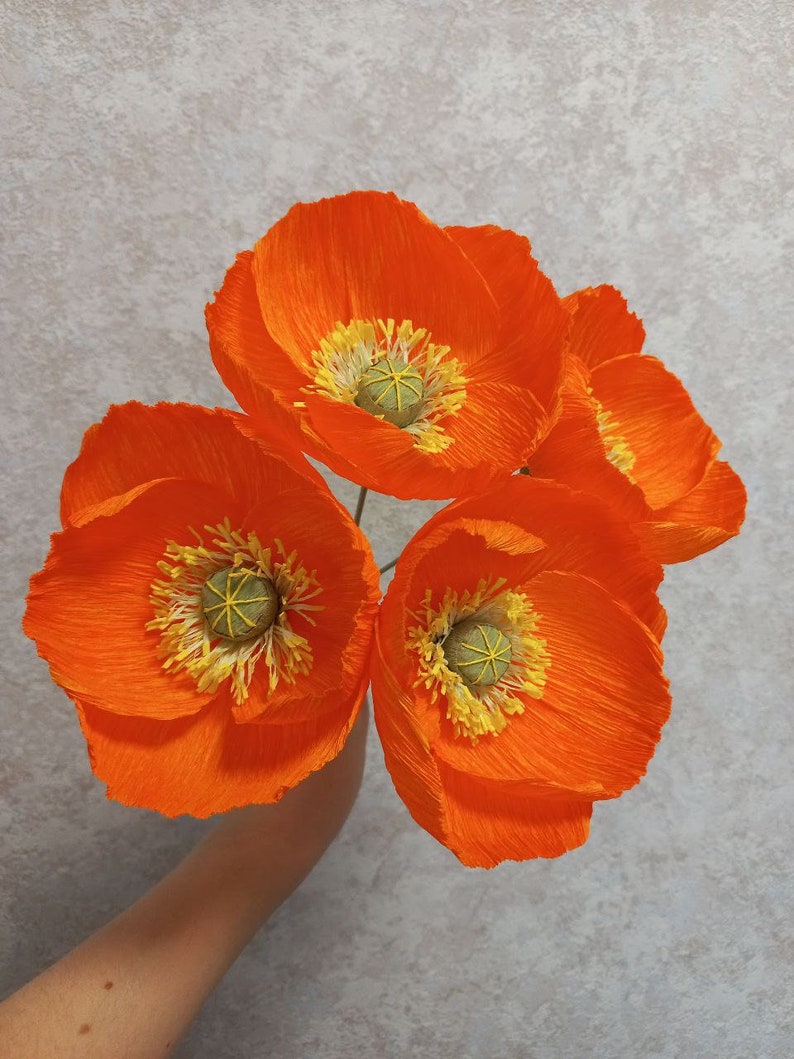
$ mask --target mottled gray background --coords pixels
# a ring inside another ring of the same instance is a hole
[[[391,787],[373,731],[363,794],[338,844],[244,954],[207,1005],[179,1053],[185,1059],[385,1057],[520,1059],[700,1057],[775,1059],[793,1051],[790,967],[791,735],[788,658],[792,437],[790,407],[790,221],[792,16],[785,3],[378,2],[4,2],[3,148],[10,166],[3,217],[3,690],[0,772],[0,973],[3,992],[19,984],[132,901],[169,868],[207,826],[109,804],[90,772],[73,710],[18,627],[28,575],[41,565],[56,518],[59,483],[85,429],[112,401],[172,399],[230,404],[208,357],[202,307],[230,263],[296,201],[358,188],[393,188],[441,223],[496,223],[525,232],[560,292],[607,281],[621,287],[649,330],[646,348],[681,375],[750,490],[749,514],[743,536],[704,558],[670,570],[662,593],[672,619],[665,646],[675,710],[645,782],[622,799],[597,807],[590,844],[560,860],[469,871],[414,825]],[[384,561],[427,512],[376,496],[364,520]]]

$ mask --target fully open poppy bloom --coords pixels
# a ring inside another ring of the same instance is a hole
[[[700,416],[680,380],[655,357],[640,354],[645,334],[641,321],[629,310],[620,292],[610,286],[583,289],[563,300],[573,317],[561,417],[529,461],[532,474],[561,481],[604,497],[630,521],[650,555],[664,563],[683,562],[715,547],[738,533],[745,514],[746,494],[741,480],[726,462],[716,459],[721,443]]]
[[[339,753],[354,722],[368,683],[368,660],[380,581],[367,540],[315,471],[302,458],[269,453],[250,433],[244,416],[182,404],[144,406],[134,402],[110,408],[105,418],[87,431],[80,454],[65,474],[61,501],[63,531],[53,535],[45,567],[33,577],[23,627],[50,666],[52,677],[75,701],[95,774],[107,783],[109,798],[176,816],[185,813],[201,817],[251,803],[272,802]]]
[[[411,204],[392,195],[369,190],[294,206],[251,250],[238,255],[206,315],[213,361],[223,380],[262,432],[274,434],[360,485],[405,499],[454,497],[476,493],[522,464],[558,415],[563,348],[570,321],[549,280],[539,271],[527,239],[493,226],[441,229]]]
[[[642,777],[671,708],[659,644],[666,618],[656,595],[662,568],[645,556],[635,537],[604,503],[556,483],[516,476],[486,495],[453,503],[433,517],[406,546],[377,618],[372,683],[375,719],[395,788],[416,821],[469,866],[491,867],[503,860],[555,857],[586,842],[593,801],[617,797]]]

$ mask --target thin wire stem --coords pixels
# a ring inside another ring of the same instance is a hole
[[[360,525],[361,518],[366,498],[368,491],[366,487],[361,487],[358,498],[354,519],[356,525]]]
[[[398,563],[399,556],[394,559],[379,569],[379,573],[382,574],[387,571],[396,566],[397,561]]]

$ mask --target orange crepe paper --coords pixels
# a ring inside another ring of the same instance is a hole
[[[252,803],[273,802],[340,752],[366,692],[373,623],[379,597],[379,577],[367,539],[303,457],[271,451],[252,434],[244,416],[185,404],[128,404],[111,407],[103,420],[88,430],[79,456],[66,472],[62,493],[62,531],[54,534],[44,568],[32,578],[23,627],[78,710],[94,773],[107,784],[108,796],[125,804],[151,808],[169,816],[184,814],[202,817]],[[279,597],[279,615],[266,631],[237,644],[208,631],[197,593],[207,572],[225,567],[271,575]]]
[[[643,776],[669,714],[670,701],[659,642],[666,620],[656,592],[663,570],[645,555],[626,523],[600,501],[558,484],[517,475],[488,494],[451,504],[431,519],[405,548],[378,615],[372,673],[374,716],[394,786],[415,820],[468,866],[491,867],[502,861],[557,856],[586,842],[593,801],[618,797]],[[443,642],[456,623],[478,617],[499,627],[512,644],[512,659],[506,675],[489,688],[471,687],[448,667]]]
[[[540,272],[527,239],[493,226],[439,228],[411,203],[382,192],[366,191],[295,205],[252,249],[239,254],[206,313],[212,357],[219,374],[261,433],[304,452],[362,486],[404,499],[457,497],[477,493],[523,464],[558,416],[564,342],[571,322],[549,279]],[[392,384],[394,399],[415,401],[414,419],[400,426],[361,402],[366,369],[391,357]],[[398,381],[404,367],[412,370],[408,381]]]
[[[739,533],[745,514],[746,492],[740,478],[727,463],[717,458],[721,443],[699,415],[681,381],[656,358],[641,353],[645,332],[640,320],[630,312],[621,293],[609,285],[579,291],[563,300],[572,317],[561,416],[528,462],[532,475],[555,479],[603,497],[630,522],[649,555],[666,564],[685,561],[714,548]]]

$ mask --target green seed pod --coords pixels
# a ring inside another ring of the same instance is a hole
[[[494,625],[472,619],[467,619],[456,624],[444,640],[442,647],[449,669],[461,676],[468,685],[487,686],[497,683],[508,669],[512,655],[511,644],[507,637]]]
[[[355,402],[359,407],[383,418],[398,427],[405,427],[415,420],[421,409],[424,397],[424,383],[421,374],[403,359],[385,358],[372,365],[360,376]]]
[[[205,617],[212,631],[217,635],[234,642],[246,641],[264,632],[275,620],[279,607],[279,598],[273,583],[245,567],[230,566],[216,572],[202,585],[201,600]]]

